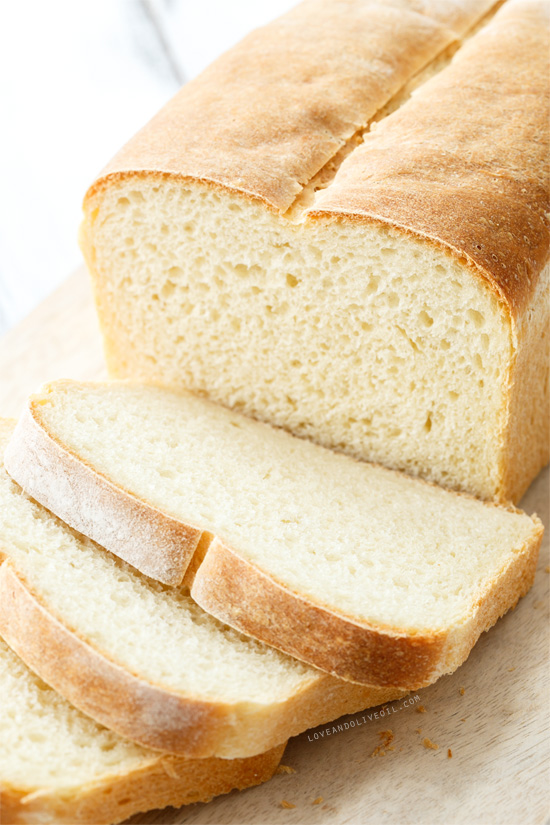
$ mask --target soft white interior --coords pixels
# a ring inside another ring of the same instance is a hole
[[[511,344],[509,321],[489,287],[444,252],[387,228],[349,222],[317,225],[299,212],[291,221],[239,195],[232,195],[204,185],[138,175],[113,183],[89,203],[88,244],[110,368],[115,376],[156,380],[192,389],[220,402],[334,448],[489,498],[495,494]]]
[[[67,788],[84,785],[111,774],[129,772],[146,764],[148,760],[156,758],[155,754],[125,740],[91,720],[73,707],[26,667],[0,638],[0,737],[2,744],[0,748],[0,786],[12,786],[31,792],[36,789]]]
[[[199,398],[152,387],[121,384],[77,384],[61,381],[42,396],[41,415],[46,429],[117,484],[168,513],[216,535],[286,585],[348,615],[412,630],[448,627],[464,618],[487,581],[505,566],[533,532],[533,521],[524,514],[517,514],[333,452]],[[175,596],[149,588],[147,597],[173,612]],[[131,579],[126,567],[120,577]],[[208,623],[199,611],[197,621]],[[103,607],[97,606],[98,622]],[[156,667],[163,668],[162,655]]]
[[[251,702],[267,705],[287,699],[320,677],[318,672],[260,643],[243,636],[204,613],[186,594],[150,581],[72,530],[23,493],[2,468],[0,472],[0,545],[22,573],[40,598],[44,598],[55,615],[111,658],[156,685],[213,701],[242,703]],[[11,427],[0,426],[0,447],[3,451]]]

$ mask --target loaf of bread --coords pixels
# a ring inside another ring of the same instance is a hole
[[[149,747],[196,758],[215,756],[240,759],[266,751],[301,731],[336,718],[404,695],[404,690],[360,686],[336,679],[233,631],[204,612],[182,588],[166,588],[141,575],[72,530],[23,493],[2,468],[0,480],[0,634],[28,666],[80,710],[120,734]],[[0,421],[0,456],[14,425]]]
[[[253,33],[188,85],[120,152],[87,192],[81,244],[90,270],[111,374],[184,387],[327,446],[487,498],[517,501],[548,458],[549,233],[548,228],[548,3],[543,0],[511,0],[489,21],[491,2],[309,0],[266,28]],[[473,26],[481,30],[464,43]]]
[[[382,687],[418,688],[459,667],[479,637],[531,587],[543,530],[538,518],[443,489],[394,471],[357,461],[189,394],[124,382],[84,383],[61,381],[50,384],[30,399],[5,453],[5,467],[26,492],[76,528],[153,576],[177,585],[186,569],[192,597],[207,611],[237,629],[342,678]],[[244,669],[241,691],[251,690]],[[0,632],[9,606],[0,611]],[[32,633],[32,624],[27,617],[26,633]]]
[[[213,796],[259,784],[272,776],[284,751],[284,743],[267,753],[245,759],[229,760],[215,758],[191,759],[150,751],[123,739],[84,716],[35,675],[0,639],[0,729],[2,746],[0,750],[0,822],[5,825],[113,825],[140,811],[210,800]]]

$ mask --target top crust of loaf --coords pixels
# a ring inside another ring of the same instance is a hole
[[[410,10],[411,3],[379,3],[360,0],[307,0],[268,26],[253,32],[186,86],[118,154],[95,185],[113,174],[136,171],[159,172],[217,183],[261,200],[278,211],[285,212],[303,187],[374,114],[419,70],[456,40],[456,34],[430,14]],[[477,4],[481,15],[492,3],[486,0]],[[430,2],[411,5],[436,6]]]
[[[309,0],[263,29],[254,32],[179,92],[159,114],[122,149],[88,190],[84,208],[93,217],[96,197],[123,177],[168,176],[236,192],[285,213],[308,182],[341,152],[407,82],[494,6],[494,2],[425,3],[419,2],[365,3],[354,0]],[[548,153],[548,6],[541,0],[511,0],[479,35],[460,49],[454,64],[422,88],[407,104],[383,122],[348,156],[327,188],[322,190],[301,220],[359,220],[384,223],[443,247],[487,281],[516,319],[526,310],[549,252],[547,159]],[[389,85],[380,84],[382,74],[390,75]],[[236,110],[239,118],[226,116]]]
[[[350,219],[383,222],[431,240],[477,268],[516,317],[531,300],[550,250],[548,157],[550,149],[549,104],[550,5],[543,2],[519,2],[506,3],[490,24],[459,50],[449,67],[420,88],[406,105],[378,125],[341,166],[331,186],[319,193],[317,201],[308,214],[311,219]]]

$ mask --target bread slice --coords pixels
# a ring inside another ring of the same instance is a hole
[[[0,634],[34,671],[78,708],[114,731],[146,746],[192,757],[241,758],[264,752],[311,726],[404,695],[402,690],[373,688],[342,682],[244,636],[204,613],[183,589],[167,588],[141,575],[66,526],[29,497],[1,469],[0,474],[0,600]],[[4,447],[14,425],[8,421],[0,423],[0,450]]]
[[[333,2],[306,2],[270,26],[251,35],[181,91],[115,158],[88,190],[81,245],[92,276],[110,375],[180,386],[330,447],[490,499],[517,501],[548,458],[550,311],[548,133],[548,3],[538,0],[510,2],[439,71],[466,30],[494,4],[474,2]],[[441,26],[455,38],[446,46]],[[407,101],[410,85],[419,87]]]
[[[361,683],[414,689],[461,665],[479,636],[530,589],[543,529],[537,517],[453,493],[399,473],[351,459],[189,394],[125,382],[85,383],[62,381],[47,385],[29,401],[5,454],[6,470],[31,495],[76,528],[134,564],[144,561],[147,574],[174,584],[181,579],[189,559],[189,544],[182,543],[178,578],[174,574],[178,548],[175,539],[166,565],[163,527],[178,523],[182,533],[201,538],[186,579],[192,583],[191,596],[207,611],[232,626],[335,675]],[[141,529],[150,520],[156,534]]]
[[[260,784],[272,776],[282,756],[285,745],[280,745],[266,753],[244,759],[228,760],[215,758],[192,759],[147,750],[122,738],[94,722],[72,706],[39,678],[0,640],[0,727],[2,746],[0,750],[0,821],[5,825],[111,825],[141,811],[210,800],[215,795]]]

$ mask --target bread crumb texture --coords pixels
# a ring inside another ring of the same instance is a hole
[[[150,386],[120,382],[97,384],[58,381],[47,386],[38,412],[42,427],[106,478],[167,515],[219,537],[223,543],[279,582],[322,605],[330,594],[330,607],[346,616],[421,632],[464,623],[484,583],[490,584],[532,536],[535,523],[525,514],[489,505],[467,496],[450,495],[447,491],[319,447],[194,396]],[[173,657],[159,647],[152,627],[150,648],[158,651],[158,667],[166,668]],[[120,585],[119,610],[135,610],[135,598],[126,604]],[[248,680],[243,669],[239,691],[247,690]],[[109,619],[97,616],[94,632]],[[127,656],[125,642],[117,657]],[[277,654],[263,650],[263,656],[275,658]]]
[[[501,423],[510,343],[510,330],[494,292],[446,253],[391,230],[368,225],[296,226],[237,196],[221,194],[205,186],[142,180],[123,181],[104,193],[95,230],[99,307],[106,333],[110,370],[116,376],[156,380],[183,387],[328,446],[490,498],[498,485]]]
[[[392,743],[394,739],[394,735],[392,730],[385,730],[377,732],[380,740],[380,745],[376,746],[371,754],[371,757],[380,756],[385,756],[387,753],[396,750]]]
[[[296,770],[290,766],[281,764],[282,765],[279,765],[276,771],[277,774],[292,774],[296,773]]]

